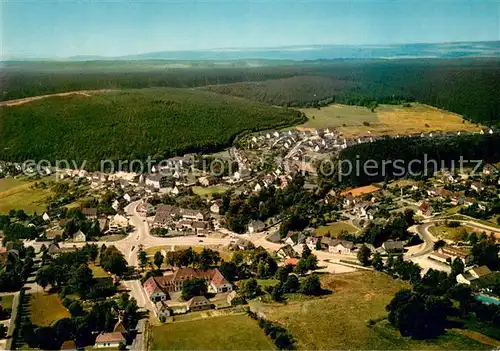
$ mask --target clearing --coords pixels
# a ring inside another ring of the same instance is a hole
[[[387,316],[385,308],[396,292],[403,288],[407,288],[408,284],[399,280],[395,280],[382,273],[365,271],[334,275],[326,275],[321,277],[323,286],[332,290],[333,294],[318,298],[303,298],[296,300],[290,300],[287,304],[269,303],[263,303],[256,300],[250,302],[255,311],[265,314],[266,318],[280,323],[291,332],[296,341],[297,349],[305,349],[309,350],[318,349],[324,350],[329,349],[487,349],[488,346],[452,331],[432,341],[418,341],[403,337],[383,319]],[[375,327],[370,327],[370,321],[375,322]]]
[[[364,107],[344,105],[340,104],[333,104],[328,106],[319,108],[307,108],[299,109],[299,111],[305,113],[309,120],[300,126],[306,128],[313,128],[317,129],[322,128],[334,128],[344,126],[361,126],[365,123],[369,123],[370,125],[378,123],[379,121],[377,114],[369,109]]]
[[[64,96],[77,95],[90,96],[90,94],[108,92],[114,90],[110,89],[102,89],[100,90],[85,90],[69,92],[52,94],[43,95],[30,97],[19,99],[4,101],[0,102],[0,106],[12,106],[21,105],[30,102],[43,99],[55,97],[60,97]]]
[[[463,119],[460,115],[426,105],[414,103],[409,107],[390,105],[381,105],[376,110],[378,122],[372,123],[368,126],[358,124],[358,119],[355,123],[349,124],[345,127],[339,127],[338,129],[344,137],[351,138],[355,138],[370,135],[407,135],[415,133],[446,132],[477,132],[481,128],[470,122]]]
[[[0,305],[3,309],[12,308],[13,301],[14,295],[3,295],[1,296],[0,297]]]
[[[256,322],[246,315],[234,315],[232,316],[216,317],[203,320],[199,320],[180,322],[152,327],[151,334],[151,350],[273,350],[275,347],[271,340],[265,335]]]
[[[89,267],[91,270],[93,274],[94,278],[106,278],[111,277],[111,274],[107,272],[100,266],[98,266],[94,264],[90,264]]]
[[[71,317],[69,312],[62,304],[57,294],[40,293],[36,293],[29,295],[29,313],[32,323],[41,326],[51,326],[53,322],[63,318],[67,318]]]
[[[0,213],[7,213],[12,209],[22,209],[28,213],[44,211],[46,208],[45,199],[53,193],[49,189],[35,188],[31,186],[35,183],[34,182],[15,179],[13,178],[4,178],[0,180]]]
[[[335,237],[335,238],[339,235],[341,231],[345,231],[349,233],[355,233],[359,230],[358,229],[349,223],[345,222],[334,222],[336,223],[327,224],[329,225],[319,227],[315,230],[315,234],[318,236],[322,236],[328,234],[326,233],[330,233],[331,237]]]
[[[217,185],[219,186],[212,186],[208,187],[196,186],[192,187],[193,192],[198,195],[203,197],[204,196],[211,196],[214,194],[221,194],[225,192],[225,191],[229,189],[229,187],[221,185]]]

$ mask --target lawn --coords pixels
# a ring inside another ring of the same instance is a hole
[[[298,109],[302,112],[305,113],[309,120],[301,126],[308,128],[332,128],[339,127],[344,125],[349,126],[362,126],[364,122],[369,123],[370,125],[378,122],[377,113],[373,112],[369,109],[364,107],[343,105],[339,104],[333,104],[325,107],[317,108],[308,108]]]
[[[453,113],[422,104],[414,104],[410,107],[388,105],[381,105],[376,110],[378,122],[369,124],[371,126],[356,125],[338,128],[343,136],[352,138],[369,135],[368,131],[373,135],[401,135],[426,132],[467,131],[478,131],[481,129],[471,122],[463,120],[461,116]]]
[[[319,236],[321,236],[325,235],[329,232],[330,233],[332,237],[337,237],[340,232],[342,231],[346,231],[349,233],[354,233],[358,231],[358,229],[352,225],[346,222],[334,222],[336,223],[327,224],[329,225],[319,227],[315,230],[315,234]]]
[[[181,322],[152,327],[151,336],[151,350],[273,350],[275,347],[271,340],[267,337],[254,320],[245,315],[235,315],[231,316],[217,317],[201,320]]]
[[[198,195],[201,196],[211,196],[214,194],[220,194],[225,192],[228,188],[228,187],[218,185],[220,186],[216,186],[206,187],[196,186],[192,187],[193,192]]]
[[[50,189],[39,189],[31,188],[32,182],[9,178],[0,179],[0,213],[7,213],[12,209],[23,209],[24,211],[29,213],[34,212],[42,212],[46,207],[45,200],[51,193]]]
[[[54,322],[60,319],[71,317],[69,311],[64,307],[56,294],[38,293],[29,295],[29,312],[32,323],[41,326],[50,326]]]
[[[14,295],[2,295],[4,296],[0,296],[0,305],[3,309],[12,308],[13,301]]]
[[[311,298],[295,300],[290,300],[287,304],[267,303],[256,301],[251,302],[256,310],[264,314],[266,318],[281,323],[293,336],[296,340],[296,345],[298,350],[357,349],[469,349],[488,348],[481,344],[453,332],[447,334],[431,342],[415,341],[403,337],[383,320],[387,315],[385,308],[396,292],[403,288],[408,287],[407,283],[393,279],[383,273],[363,271],[336,275],[325,275],[321,277],[323,286],[334,292],[321,298]],[[373,327],[369,326],[369,320],[380,321]]]
[[[430,226],[429,231],[435,236],[442,239],[456,241],[460,241],[460,233],[465,229],[467,230],[472,228],[466,228],[463,226],[455,227],[455,228],[444,226],[446,225],[440,225],[438,226]]]
[[[94,278],[106,278],[111,276],[111,274],[105,271],[101,266],[97,266],[97,265],[92,264],[88,266],[91,270],[93,274]]]

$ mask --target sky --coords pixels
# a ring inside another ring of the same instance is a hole
[[[250,48],[304,45],[336,44],[343,45],[377,45],[407,43],[423,43],[500,40],[500,0],[479,0],[457,1],[448,0],[392,1],[375,0],[369,1],[304,0],[286,1],[270,0],[264,1],[250,0],[206,1],[136,0],[0,0],[1,12],[1,58],[61,58],[83,55],[116,56],[162,51],[199,50],[222,48]]]

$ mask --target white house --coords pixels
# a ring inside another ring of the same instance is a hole
[[[489,270],[487,266],[481,266],[479,267],[474,267],[468,270],[461,274],[457,275],[456,279],[457,283],[468,285],[475,285],[480,284],[483,279],[493,273]]]
[[[45,221],[50,221],[50,217],[45,211],[42,216],[42,219]]]
[[[127,202],[131,202],[132,198],[127,192],[126,195],[125,193],[123,197]]]
[[[121,332],[113,332],[109,333],[103,333],[97,336],[95,343],[95,347],[98,348],[113,348],[120,349],[125,346],[126,342],[126,340]]]
[[[78,232],[74,234],[73,239],[74,242],[86,242],[86,236],[80,229]]]
[[[265,229],[265,225],[262,221],[256,220],[251,220],[248,225],[248,229],[249,233],[260,232],[264,230]]]

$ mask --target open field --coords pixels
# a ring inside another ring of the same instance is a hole
[[[331,237],[337,237],[340,232],[342,231],[346,231],[349,233],[354,233],[358,231],[358,229],[352,225],[346,222],[334,222],[336,223],[327,224],[329,225],[319,227],[315,230],[315,234],[319,236],[322,236],[328,234],[326,233],[330,233]]]
[[[265,314],[267,319],[271,319],[280,323],[291,332],[296,341],[297,349],[302,350],[325,349],[487,349],[487,346],[451,331],[431,342],[413,340],[399,336],[399,332],[388,325],[386,320],[381,320],[388,315],[385,308],[397,291],[409,285],[399,280],[395,280],[382,273],[365,271],[335,275],[321,276],[323,286],[328,288],[334,292],[324,297],[293,300],[288,301],[287,305],[272,303],[266,304],[256,301],[255,309]],[[379,321],[372,327],[367,323],[371,320]]]
[[[41,326],[50,326],[54,322],[60,319],[70,317],[69,311],[64,307],[56,294],[37,293],[29,295],[29,312],[31,321],[35,324]]]
[[[12,306],[14,295],[2,295],[4,296],[0,296],[0,305],[3,309],[12,308]]]
[[[245,315],[235,315],[233,316],[215,317],[210,319],[181,322],[152,327],[151,336],[151,350],[271,350],[276,348],[271,340],[267,337],[254,320]]]
[[[94,278],[106,278],[111,276],[111,274],[105,271],[101,266],[97,266],[97,265],[92,264],[88,266],[91,270],[93,274]]]
[[[332,128],[344,126],[362,126],[364,122],[368,123],[371,125],[379,122],[377,114],[369,109],[364,107],[352,106],[337,104],[333,104],[328,106],[319,108],[307,108],[299,109],[299,111],[305,113],[309,120],[299,127],[312,128]]]
[[[214,194],[220,194],[225,192],[228,188],[228,187],[220,185],[221,186],[214,186],[206,187],[196,186],[192,187],[193,192],[198,195],[203,197],[204,196],[211,196]]]
[[[480,130],[476,125],[463,119],[460,115],[425,105],[419,104],[412,104],[411,107],[407,107],[391,105],[382,105],[376,109],[376,113],[378,121],[373,123],[368,126],[358,124],[358,119],[353,119],[353,124],[346,123],[345,127],[341,126],[338,129],[342,136],[350,138],[372,135],[406,135],[415,133],[446,132],[454,132],[463,131],[476,132]]]
[[[31,188],[32,182],[19,180],[11,178],[0,179],[0,213],[7,213],[12,209],[22,209],[28,213],[35,212],[42,212],[46,207],[44,200],[51,194],[51,191],[47,189],[39,189]]]
[[[379,190],[380,190],[380,188],[376,186],[372,185],[366,185],[368,186],[364,186],[347,190],[344,191],[340,194],[343,196],[350,194],[355,197],[375,192]]]

